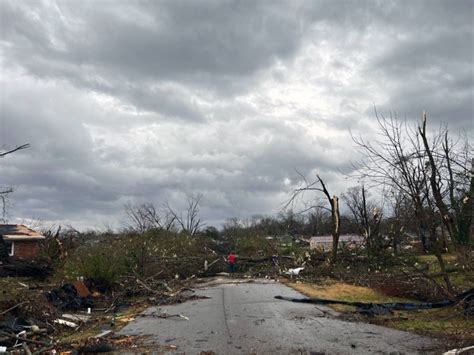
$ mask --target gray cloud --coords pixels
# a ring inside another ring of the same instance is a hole
[[[228,217],[276,212],[298,179],[295,168],[310,176],[318,172],[324,176],[335,194],[354,183],[344,180],[356,155],[349,131],[371,137],[374,133],[374,103],[385,113],[391,110],[414,121],[425,108],[436,125],[447,120],[452,131],[473,130],[473,30],[471,1],[366,1],[362,2],[340,1],[229,1],[44,2],[0,1],[0,64],[0,148],[28,142],[33,146],[0,162],[0,183],[17,188],[12,200],[12,219],[37,217],[52,221],[69,221],[81,227],[100,225],[105,222],[121,226],[125,201],[183,204],[187,194],[203,192],[203,219],[218,224]]]
[[[2,2],[2,28],[6,39],[13,43],[8,52],[35,76],[72,79],[78,85],[105,90],[118,80],[121,84],[141,82],[168,81],[185,83],[191,87],[210,89],[220,94],[241,87],[242,83],[235,77],[252,79],[252,75],[271,64],[277,58],[290,58],[299,47],[304,28],[297,9],[288,9],[282,4],[257,3],[248,1],[238,2],[153,2],[117,3],[112,7],[109,2],[83,2],[79,4],[67,1],[31,8],[31,3]]]

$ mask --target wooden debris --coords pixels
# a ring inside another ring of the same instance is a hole
[[[63,325],[73,328],[77,328],[79,325],[73,322],[68,321],[63,319],[57,319],[53,321],[55,322],[53,323]]]
[[[99,334],[94,337],[96,338],[102,338],[107,336],[113,333],[113,331],[111,330],[106,330],[104,331]]]

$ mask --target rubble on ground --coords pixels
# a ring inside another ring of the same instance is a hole
[[[81,283],[73,284],[69,283],[65,283],[60,287],[52,290],[47,293],[46,296],[49,302],[50,302],[57,308],[63,310],[71,310],[75,311],[83,309],[91,308],[95,305],[91,295],[83,292],[86,287]],[[82,291],[81,295],[78,289]]]
[[[93,280],[77,281],[73,283],[65,283],[57,287],[46,284],[38,284],[35,279],[4,278],[0,280],[2,289],[9,290],[13,293],[8,300],[0,300],[0,349],[10,352],[21,354],[39,353],[55,350],[75,351],[81,353],[113,351],[122,348],[140,348],[139,339],[135,338],[116,337],[113,330],[135,318],[124,314],[126,310],[134,307],[137,313],[149,306],[169,305],[203,297],[197,296],[190,286],[195,277],[183,280],[164,280],[152,277],[142,278],[137,275],[130,275],[120,280],[117,289],[106,293],[101,293],[95,288]],[[97,335],[78,341],[65,341],[60,340],[78,332],[84,332],[88,329],[96,329],[104,326],[111,329],[97,331]],[[164,313],[156,315],[162,317],[174,317]],[[185,319],[184,314],[179,317]]]
[[[0,277],[5,277],[9,276],[14,277],[34,277],[38,279],[44,280],[52,274],[52,269],[48,262],[41,260],[32,260],[28,261],[19,259],[8,259],[0,262]]]
[[[156,256],[147,261],[141,269],[129,268],[111,283],[99,278],[87,278],[69,282],[53,281],[46,282],[40,278],[22,278],[12,277],[0,278],[0,287],[5,297],[0,297],[0,345],[13,352],[20,354],[26,354],[49,350],[82,353],[96,351],[112,351],[122,349],[140,349],[142,339],[118,337],[114,334],[121,326],[132,320],[146,307],[175,304],[198,298],[193,289],[193,284],[201,278],[216,275],[227,275],[226,258],[206,246],[206,250],[189,256]],[[420,285],[433,288],[426,279],[423,284],[419,279],[408,280],[405,274],[396,277],[390,276],[390,283],[386,283],[387,275],[363,273],[359,271],[367,267],[363,261],[357,262],[350,261],[351,272],[347,271],[343,263],[337,269],[327,263],[324,255],[311,254],[269,255],[258,253],[248,257],[237,256],[237,272],[240,277],[251,279],[257,277],[277,279],[286,276],[300,280],[316,280],[323,277],[337,276],[341,279],[359,277],[386,288],[395,285],[394,294],[400,294],[400,285],[406,285],[406,290],[410,291],[417,290],[430,297],[435,301],[440,299],[440,295],[427,293]],[[149,316],[164,318],[174,317],[186,321],[186,315],[172,314],[158,312]],[[472,305],[472,297],[464,301]],[[362,284],[362,280],[352,280],[357,284]],[[403,278],[404,284],[394,282]],[[72,280],[70,276],[58,279]]]

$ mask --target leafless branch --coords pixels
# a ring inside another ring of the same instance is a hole
[[[166,207],[169,214],[172,220],[176,222],[180,227],[182,231],[188,232],[191,236],[195,236],[204,225],[199,217],[199,206],[202,199],[202,194],[196,194],[198,195],[189,196],[187,200],[187,205],[184,211],[179,213],[168,204],[170,203],[166,203]]]
[[[15,148],[8,151],[7,151],[0,153],[0,158],[5,157],[7,155],[26,148],[30,147],[30,144],[25,144],[18,146]]]

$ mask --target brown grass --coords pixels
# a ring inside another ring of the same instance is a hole
[[[398,329],[412,331],[427,335],[434,337],[440,337],[452,340],[453,344],[468,344],[474,342],[474,320],[471,318],[466,318],[462,313],[462,306],[439,309],[414,311],[396,311],[392,316],[384,317],[378,317],[366,320],[374,323]],[[370,303],[401,302],[413,302],[412,300],[388,296],[376,290],[369,288],[336,281],[328,280],[321,284],[297,282],[292,282],[289,280],[282,280],[282,282],[300,292],[308,297],[339,300],[346,301],[357,301]],[[340,312],[354,312],[356,308],[343,305],[331,305],[332,308]]]
[[[401,298],[387,296],[371,288],[354,285],[342,282],[334,282],[328,281],[322,285],[311,283],[289,282],[287,280],[286,284],[305,295],[309,297],[316,298],[330,299],[346,301],[355,301],[371,303],[398,302],[403,302],[408,300]]]

